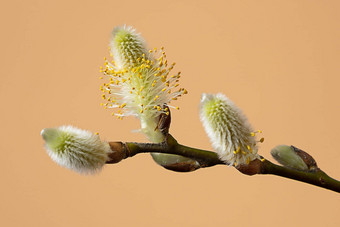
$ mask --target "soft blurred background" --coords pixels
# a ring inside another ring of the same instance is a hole
[[[115,165],[106,166],[101,173],[93,176],[80,175],[53,163],[44,150],[40,132],[43,128],[70,124],[99,133],[103,139],[111,141],[146,141],[142,135],[130,131],[139,128],[139,122],[131,117],[120,121],[110,116],[111,112],[100,107],[101,100],[99,67],[104,64],[104,56],[109,57],[108,46],[111,31],[114,26],[126,24],[134,26],[144,37],[151,48],[164,46],[169,61],[177,63],[175,69],[182,72],[181,85],[190,92],[176,103],[182,110],[173,111],[172,135],[182,144],[207,149],[212,149],[198,118],[198,108],[201,92],[224,92],[245,112],[255,129],[261,129],[265,138],[260,153],[271,160],[269,150],[277,144],[292,144],[311,153],[321,168],[334,178],[340,179],[339,121],[340,29],[340,2],[323,0],[241,1],[237,0],[209,1],[204,0],[140,1],[85,1],[14,0],[1,2],[0,15],[1,34],[0,39],[1,52],[0,56],[1,148],[0,226],[228,226],[340,226],[340,194],[313,186],[274,176],[259,176],[249,177],[225,166],[203,169],[190,173],[177,173],[168,171],[156,165],[148,154],[139,155]]]

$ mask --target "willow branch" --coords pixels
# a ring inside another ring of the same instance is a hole
[[[109,143],[113,152],[108,156],[112,159],[106,163],[111,164],[116,163],[123,159],[134,156],[141,153],[150,153],[154,152],[159,153],[179,155],[193,159],[199,162],[201,168],[210,167],[221,164],[222,165],[227,165],[220,160],[215,152],[185,146],[180,144],[170,135],[168,135],[167,140],[162,143],[141,143],[129,142],[125,143],[119,142],[111,142]],[[320,169],[318,168],[312,171],[301,171],[277,165],[267,160],[261,161],[257,159],[246,165],[240,165],[236,167],[240,172],[247,175],[264,174],[270,174],[279,176],[303,182],[327,189],[340,193],[340,182],[330,177]]]
[[[300,171],[288,168],[274,164],[266,160],[267,161],[263,162],[261,174],[271,174],[283,177],[292,179],[310,184],[331,190],[340,193],[340,181],[338,181],[330,177],[324,172],[320,169],[319,168],[315,171],[309,172],[304,171]]]

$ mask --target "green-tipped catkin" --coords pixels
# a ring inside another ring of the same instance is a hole
[[[147,52],[145,43],[142,37],[135,30],[135,29],[129,26],[124,26],[122,27],[117,27],[113,30],[112,35],[111,43],[110,44],[111,52],[114,58],[117,68],[124,69],[134,67],[140,65],[140,61],[137,59],[141,59]]]
[[[108,159],[108,153],[112,152],[108,143],[100,140],[99,136],[91,133],[91,132],[83,130],[70,126],[62,126],[57,128],[47,128],[42,130],[41,134],[45,142],[45,147],[49,156],[57,163],[62,166],[80,173],[93,173],[99,171],[104,165]]]
[[[200,118],[203,124],[205,130],[211,142],[213,147],[218,154],[221,160],[230,165],[235,165],[248,164],[255,159],[259,158],[256,145],[255,134],[243,113],[236,105],[223,94],[220,93],[215,95],[211,94],[203,94],[202,96],[200,108]]]
[[[128,26],[117,27],[113,30],[110,44],[111,54],[113,61],[109,61],[105,59],[105,67],[100,70],[109,80],[102,85],[100,89],[103,91],[102,98],[106,101],[101,105],[105,108],[119,109],[116,113],[111,114],[121,120],[125,116],[133,115],[140,119],[141,123],[141,132],[144,133],[151,142],[157,143],[164,142],[166,134],[160,130],[159,123],[162,115],[170,115],[170,108],[180,109],[169,105],[169,103],[181,96],[188,93],[186,89],[179,87],[180,72],[174,74],[172,73],[175,63],[170,64],[166,58],[164,48],[147,50],[145,42],[139,33],[133,28]],[[174,160],[190,161],[190,166],[192,160],[180,156],[151,153],[154,159],[159,164],[163,166],[164,163],[174,164]]]

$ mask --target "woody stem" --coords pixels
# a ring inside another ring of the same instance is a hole
[[[111,147],[114,154],[121,150],[124,153],[123,158],[133,157],[135,155],[141,153],[150,153],[154,152],[159,153],[179,155],[196,160],[200,163],[201,168],[205,167],[209,167],[221,164],[227,165],[220,160],[215,152],[185,146],[180,144],[169,134],[166,141],[159,143],[141,143],[129,142],[125,143],[117,142],[112,142],[116,145]],[[242,165],[235,167],[241,172],[248,175],[261,174],[271,174],[303,182],[340,193],[340,182],[328,176],[326,173],[319,169],[312,171],[301,171],[277,165],[267,160],[261,161],[257,159],[246,165]]]

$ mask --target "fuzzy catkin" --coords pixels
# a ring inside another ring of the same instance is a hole
[[[200,107],[200,118],[206,132],[211,142],[213,147],[218,154],[221,160],[230,165],[234,165],[247,164],[257,158],[259,158],[257,151],[256,142],[253,131],[250,125],[240,109],[229,99],[223,94],[220,93],[215,95],[211,94],[203,94],[202,97]]]
[[[145,42],[141,36],[133,27],[124,25],[123,27],[115,27],[112,33],[112,38],[110,44],[110,49],[116,63],[117,67],[122,69],[127,68],[135,67],[139,63],[138,58],[140,58],[147,53],[146,48]]]
[[[186,89],[179,87],[180,72],[174,74],[172,73],[175,63],[170,64],[166,58],[164,48],[147,50],[145,42],[139,33],[133,28],[129,26],[116,27],[113,31],[110,45],[111,55],[114,60],[110,62],[105,59],[105,68],[101,68],[101,72],[110,79],[100,87],[103,92],[102,97],[106,102],[101,104],[106,108],[112,108],[118,111],[111,114],[119,119],[132,115],[140,119],[141,125],[141,131],[151,142],[158,143],[163,142],[165,138],[165,134],[159,129],[159,121],[162,115],[170,115],[170,108],[180,109],[177,107],[170,106],[170,103],[183,95],[188,93]],[[181,162],[183,165],[186,161],[189,165],[198,165],[198,162],[181,156],[167,154],[151,153],[154,161],[163,166]]]
[[[108,159],[108,154],[111,150],[109,144],[100,140],[99,136],[87,131],[76,128],[72,126],[63,126],[56,128],[49,128],[42,130],[41,134],[45,142],[45,147],[49,156],[57,163],[62,166],[80,173],[94,173],[99,171],[104,165]]]

